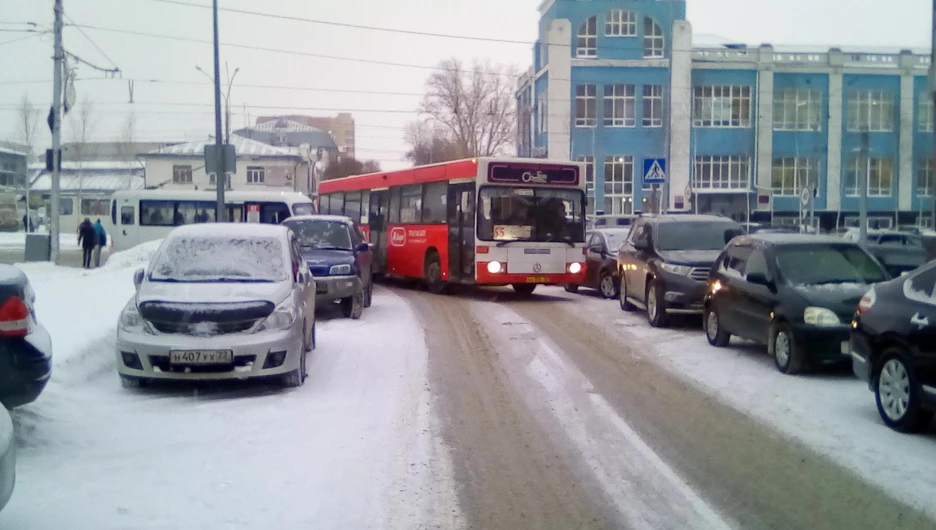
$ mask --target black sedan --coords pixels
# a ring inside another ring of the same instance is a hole
[[[889,279],[886,270],[865,250],[855,243],[827,236],[791,234],[757,234],[733,239],[713,265],[709,277],[709,290],[704,303],[704,326],[709,344],[724,347],[733,335],[767,345],[779,372],[797,374],[810,364],[840,363],[848,350],[849,324],[861,297],[874,284]]]
[[[0,402],[9,409],[32,402],[41,394],[51,376],[52,346],[50,337],[45,328],[37,321],[35,313],[35,295],[27,277],[19,268],[8,265],[0,265]]]
[[[616,274],[617,264],[617,251],[626,238],[629,232],[630,228],[601,228],[591,232],[587,237],[586,266],[586,283],[581,286],[598,289],[604,298],[613,299],[618,296],[619,279]],[[576,292],[579,286],[578,284],[567,284],[565,287],[568,292]]]
[[[936,262],[931,262],[909,274],[875,286],[861,300],[852,323],[850,351],[854,373],[869,384],[869,388],[875,393],[878,411],[885,424],[899,432],[915,432],[927,428],[936,412],[936,291]]]

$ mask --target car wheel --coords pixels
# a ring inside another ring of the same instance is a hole
[[[660,291],[656,280],[651,280],[647,288],[646,297],[647,317],[649,324],[653,327],[665,327],[667,323],[667,315],[660,296]]]
[[[724,347],[728,345],[731,336],[721,325],[720,318],[717,311],[713,308],[709,308],[705,310],[704,319],[706,336],[709,343],[714,346],[719,347]]]
[[[568,283],[570,284],[565,284],[564,288],[566,292],[571,293],[577,293],[578,291],[579,286],[576,284]]]
[[[372,304],[373,290],[373,279],[372,276],[368,283],[367,288],[365,292],[364,305],[365,308],[369,308]]]
[[[527,296],[531,295],[534,291],[536,287],[536,284],[527,284],[512,284],[512,287],[516,293],[520,295]]]
[[[624,280],[623,275],[620,282],[619,293],[618,292],[619,300],[619,304],[622,311],[631,312],[635,310],[635,306],[627,300],[627,296],[626,283]]]
[[[316,321],[313,321],[313,323],[311,331],[311,351],[315,350],[317,345],[316,340],[317,342],[316,333]]]
[[[136,389],[148,386],[148,380],[143,379],[135,377],[131,377],[120,375],[120,379],[122,387],[130,389]]]
[[[771,339],[772,351],[777,369],[782,373],[790,375],[794,375],[800,373],[803,369],[804,361],[802,353],[793,336],[792,331],[788,325],[784,324],[779,324],[774,327]]]
[[[618,295],[618,289],[615,283],[614,278],[609,272],[603,272],[600,277],[599,282],[599,290],[602,296],[606,299],[615,299]]]
[[[362,316],[364,305],[364,292],[362,288],[353,294],[352,296],[341,299],[341,303],[342,313],[345,318],[358,319]]]
[[[427,256],[424,265],[424,281],[428,290],[432,293],[437,294],[442,294],[445,290],[446,284],[442,279],[442,271],[439,256],[436,252],[430,252]]]
[[[906,433],[919,432],[929,425],[933,418],[933,413],[922,409],[920,401],[920,391],[904,352],[898,348],[892,348],[885,351],[881,361],[881,366],[876,375],[875,386],[876,403],[880,415],[885,424],[893,430]]]

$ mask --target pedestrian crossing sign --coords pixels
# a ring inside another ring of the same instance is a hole
[[[644,176],[643,180],[644,184],[661,184],[665,182],[665,158],[651,158],[647,159],[644,159]]]

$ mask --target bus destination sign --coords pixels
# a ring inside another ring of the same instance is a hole
[[[577,186],[579,182],[579,166],[543,165],[531,164],[491,163],[488,170],[488,179],[491,183]]]

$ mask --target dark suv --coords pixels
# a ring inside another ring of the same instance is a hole
[[[705,215],[669,214],[665,215],[641,217],[635,221],[626,240],[618,252],[617,267],[620,283],[619,299],[621,310],[632,311],[636,307],[645,308],[650,326],[661,327],[666,325],[669,314],[702,314],[709,270],[723,248],[732,238],[743,233],[742,225],[727,218]]]

